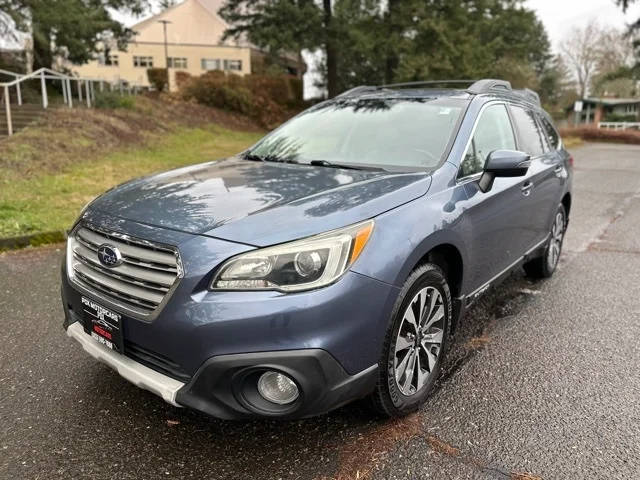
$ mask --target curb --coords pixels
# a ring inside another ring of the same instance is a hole
[[[10,250],[16,250],[31,246],[32,247],[48,244],[62,242],[66,240],[66,230],[58,230],[56,231],[44,232],[14,237],[0,238],[0,252]]]

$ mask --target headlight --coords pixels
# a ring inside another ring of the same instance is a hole
[[[338,279],[357,259],[370,237],[374,226],[373,219],[358,224],[301,240],[249,252],[231,259],[223,265],[211,283],[211,289],[236,290],[277,290],[288,292],[312,289],[327,285]]]

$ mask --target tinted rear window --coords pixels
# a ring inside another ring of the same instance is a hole
[[[540,116],[540,121],[542,125],[544,132],[552,149],[557,149],[559,145],[559,136],[557,132],[551,123],[546,117]]]
[[[518,132],[519,144],[519,149],[533,156],[542,155],[545,151],[545,142],[541,131],[536,121],[535,115],[531,110],[516,106],[510,106]]]

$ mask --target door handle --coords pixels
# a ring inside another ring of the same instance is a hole
[[[554,172],[557,176],[559,176],[561,175],[563,171],[563,167],[560,165],[555,167]]]
[[[524,183],[521,188],[522,194],[525,196],[529,196],[534,185],[533,184],[531,181],[528,181]]]

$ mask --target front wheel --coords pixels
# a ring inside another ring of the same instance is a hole
[[[437,265],[427,264],[415,269],[405,283],[396,302],[386,336],[380,365],[378,382],[371,398],[374,409],[380,413],[393,417],[405,415],[414,411],[424,403],[438,376],[448,338],[448,332],[451,315],[451,294],[445,277]]]
[[[547,278],[552,276],[557,266],[560,256],[567,224],[566,217],[566,212],[564,207],[561,203],[558,208],[555,216],[543,254],[539,257],[535,258],[524,264],[524,269],[527,275],[534,278]]]

